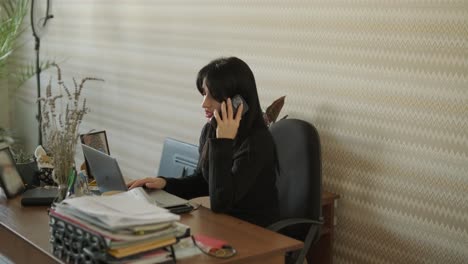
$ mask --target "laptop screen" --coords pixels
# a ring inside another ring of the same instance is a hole
[[[90,170],[94,176],[100,191],[102,193],[109,191],[124,191],[128,190],[117,162],[116,159],[104,153],[86,145],[82,144],[83,153],[88,162]]]

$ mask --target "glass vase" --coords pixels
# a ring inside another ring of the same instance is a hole
[[[68,189],[69,189],[67,184],[59,184],[57,188],[57,196],[54,201],[55,203],[59,203],[66,199],[68,195]]]
[[[57,186],[58,189],[57,196],[54,202],[59,203],[63,201],[65,199],[70,195],[70,186],[72,186],[73,185],[69,183],[74,179],[75,171],[74,166],[70,166],[65,168],[57,167],[55,167],[53,171],[53,178],[58,187]]]

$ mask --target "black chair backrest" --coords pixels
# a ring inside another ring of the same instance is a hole
[[[277,183],[279,193],[280,219],[293,218],[306,218],[314,220],[321,220],[321,188],[322,184],[321,175],[321,151],[319,135],[315,127],[309,123],[302,120],[294,119],[284,119],[273,124],[270,129],[274,139],[279,162],[279,173]]]

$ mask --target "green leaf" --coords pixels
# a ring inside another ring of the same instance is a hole
[[[29,0],[0,0],[0,79],[6,74],[4,68],[6,65],[6,61],[11,54],[14,50],[15,46],[15,41],[22,32],[23,32],[22,27],[23,20],[28,10],[29,4]]]
[[[35,63],[31,63],[25,66],[16,73],[12,74],[14,79],[17,83],[17,87],[18,87],[22,86],[25,82],[35,75],[36,75],[36,70]],[[53,65],[57,63],[53,60],[48,60],[44,61],[41,61],[39,66],[41,72],[46,70],[53,66]]]

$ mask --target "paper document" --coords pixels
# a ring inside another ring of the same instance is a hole
[[[154,232],[142,233],[138,234],[125,232],[126,233],[116,232],[111,232],[104,229],[98,227],[95,221],[91,222],[88,222],[82,219],[80,219],[68,213],[60,207],[55,208],[50,210],[50,213],[55,216],[79,226],[87,230],[92,231],[101,235],[108,240],[112,240],[114,244],[119,245],[120,242],[114,242],[117,241],[122,241],[126,242],[133,241],[139,241],[151,239],[160,237],[165,236],[172,235],[176,237],[181,237],[190,232],[190,228],[187,226],[178,222],[172,222],[161,224],[164,228],[160,230]]]
[[[180,220],[180,216],[172,213],[167,210],[156,205],[148,200],[145,192],[141,187],[110,196],[84,196],[65,200],[61,202],[67,205],[68,210],[74,210],[80,213],[97,219],[110,228],[118,228],[137,225],[159,223]]]

